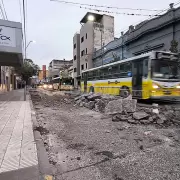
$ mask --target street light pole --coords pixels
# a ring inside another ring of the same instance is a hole
[[[27,49],[31,43],[36,43],[34,42],[36,41],[33,40],[29,41],[29,42],[25,48],[25,60],[27,56],[26,57],[27,53]]]

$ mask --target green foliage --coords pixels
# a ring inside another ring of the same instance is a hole
[[[39,69],[40,69],[38,65],[34,64],[34,62],[30,59],[25,59],[24,61],[24,65],[23,63],[22,67],[17,67],[15,68],[15,72],[22,77],[22,79],[26,81],[27,82],[29,78],[38,74]]]
[[[178,53],[178,42],[176,40],[172,40],[171,43],[170,51],[173,53]]]

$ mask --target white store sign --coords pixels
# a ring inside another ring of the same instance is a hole
[[[0,26],[0,46],[3,46],[16,47],[16,42],[15,33],[15,29],[10,27]]]

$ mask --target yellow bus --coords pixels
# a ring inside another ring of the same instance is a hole
[[[53,78],[52,81],[53,88],[54,90],[67,91],[73,90],[73,79],[71,78],[65,78],[55,77],[57,78]]]
[[[123,97],[128,97],[131,93],[133,97],[139,99],[168,99],[172,100],[175,99],[179,99],[180,95],[180,79],[179,60],[178,55],[173,53],[161,51],[153,51],[148,53],[137,56],[127,59],[108,64],[95,68],[90,69],[82,72],[81,89],[84,92],[91,92],[116,95],[119,95]]]

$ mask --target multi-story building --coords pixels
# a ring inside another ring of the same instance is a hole
[[[106,64],[111,62],[120,60],[124,59],[144,53],[155,50],[161,50],[170,51],[172,41],[176,41],[179,45],[177,48],[178,51],[180,48],[180,7],[176,8],[173,7],[173,4],[170,4],[169,10],[162,15],[153,19],[144,21],[140,23],[135,26],[130,25],[128,31],[124,33],[121,33],[121,37],[114,40],[101,49],[96,51],[93,55],[93,67],[101,66],[102,64]]]
[[[112,16],[104,15],[93,13],[88,12],[82,19],[80,22],[82,25],[80,31],[80,73],[84,70],[89,69],[93,67],[92,56],[95,51],[102,48],[104,46],[110,42],[114,40],[114,17]]]
[[[99,14],[88,12],[82,19],[80,22],[82,26],[81,25],[80,33],[76,33],[73,38],[73,57],[74,79],[74,83],[76,87],[79,83],[80,81],[81,72],[84,70],[89,69],[93,67],[93,63],[92,58],[93,54],[96,50],[100,49],[104,46],[110,42],[114,40],[114,18],[115,17],[102,14]]]
[[[23,62],[22,45],[22,24],[18,22],[14,22],[0,19],[0,67],[0,91],[9,91],[13,89],[16,89],[17,85],[16,80],[16,75],[14,71],[14,66],[21,66]]]
[[[56,77],[60,75],[60,71],[64,69],[65,68],[72,66],[73,66],[73,60],[64,60],[66,59],[62,60],[54,60],[56,59],[52,60],[49,64],[49,65],[48,69],[49,73],[48,77],[51,78]]]
[[[46,70],[46,65],[43,65],[42,68],[42,70],[39,70],[38,75],[38,79],[39,81],[46,80],[48,76],[49,73],[48,72],[50,71]]]
[[[80,33],[76,33],[73,38],[73,69],[74,85],[75,87],[79,87],[77,86],[80,85]]]

